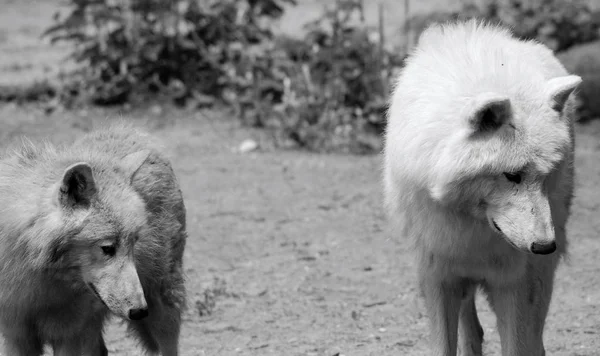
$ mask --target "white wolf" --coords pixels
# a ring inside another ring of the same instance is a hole
[[[384,153],[384,187],[386,206],[392,220],[415,245],[419,279],[429,319],[434,355],[455,356],[459,347],[463,355],[481,355],[483,332],[476,313],[474,298],[475,289],[479,286],[485,291],[497,317],[503,356],[544,356],[543,330],[552,293],[555,270],[567,247],[565,227],[569,214],[573,188],[574,113],[573,92],[581,81],[581,77],[569,75],[547,47],[536,42],[517,40],[507,29],[473,20],[432,26],[422,34],[397,81],[390,103]]]

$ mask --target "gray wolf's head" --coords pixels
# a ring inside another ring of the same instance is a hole
[[[55,207],[51,219],[45,222],[45,226],[54,226],[61,231],[53,241],[48,257],[55,266],[75,267],[79,270],[82,281],[97,298],[113,313],[126,319],[139,320],[149,315],[148,307],[135,264],[134,247],[141,233],[147,226],[145,204],[130,184],[133,175],[141,166],[149,155],[149,151],[140,151],[126,156],[115,165],[115,161],[104,164],[92,165],[86,162],[78,162],[68,166],[50,190],[50,199]]]

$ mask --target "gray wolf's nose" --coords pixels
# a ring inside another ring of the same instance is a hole
[[[131,309],[129,312],[129,318],[132,320],[139,320],[143,319],[148,316],[148,309],[146,308],[143,308],[139,309]]]

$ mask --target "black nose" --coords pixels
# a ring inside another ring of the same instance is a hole
[[[129,318],[132,320],[140,320],[148,316],[148,309],[146,308],[142,308],[140,309],[131,309],[129,312]]]
[[[532,253],[537,254],[544,255],[553,253],[556,249],[556,245],[555,241],[552,241],[548,243],[539,243],[535,242],[531,244],[531,249],[530,249]]]

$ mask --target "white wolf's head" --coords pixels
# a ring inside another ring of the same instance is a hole
[[[433,198],[441,203],[454,204],[471,212],[477,217],[485,218],[492,229],[499,233],[516,248],[537,254],[549,254],[556,250],[555,233],[549,199],[551,194],[561,189],[556,183],[556,174],[564,174],[566,155],[571,154],[571,135],[568,122],[560,115],[570,94],[582,80],[577,76],[564,76],[549,80],[543,93],[547,98],[546,108],[537,108],[538,114],[550,122],[538,122],[539,128],[526,128],[529,132],[519,132],[516,115],[523,115],[522,109],[515,106],[509,98],[495,93],[486,92],[473,97],[463,112],[469,132],[463,138],[469,146],[449,148],[444,158],[451,164],[457,164],[429,186]],[[472,166],[464,165],[467,161]]]
[[[547,254],[556,251],[555,233],[550,201],[553,195],[561,192],[559,177],[570,177],[573,147],[572,116],[573,105],[570,96],[581,81],[580,77],[568,74],[547,48],[541,44],[516,40],[504,29],[473,22],[464,24],[430,27],[422,36],[417,47],[400,76],[390,106],[386,136],[386,183],[389,187],[395,181],[408,181],[426,191],[432,199],[449,208],[465,211],[475,218],[488,222],[491,228],[520,250],[538,254]],[[389,206],[399,194],[409,194],[398,190],[387,198]]]
[[[56,267],[70,267],[78,269],[82,281],[97,298],[113,313],[126,319],[137,320],[147,317],[149,310],[135,264],[134,246],[147,224],[145,206],[140,197],[129,184],[132,176],[148,157],[149,151],[140,151],[129,155],[122,159],[117,170],[97,170],[93,173],[90,164],[83,162],[73,164],[66,168],[57,183],[52,186],[50,200],[54,202],[55,209],[54,218],[47,221],[47,226],[54,226],[62,231],[54,231],[56,237],[48,253],[50,261]],[[54,219],[61,219],[60,224]]]

